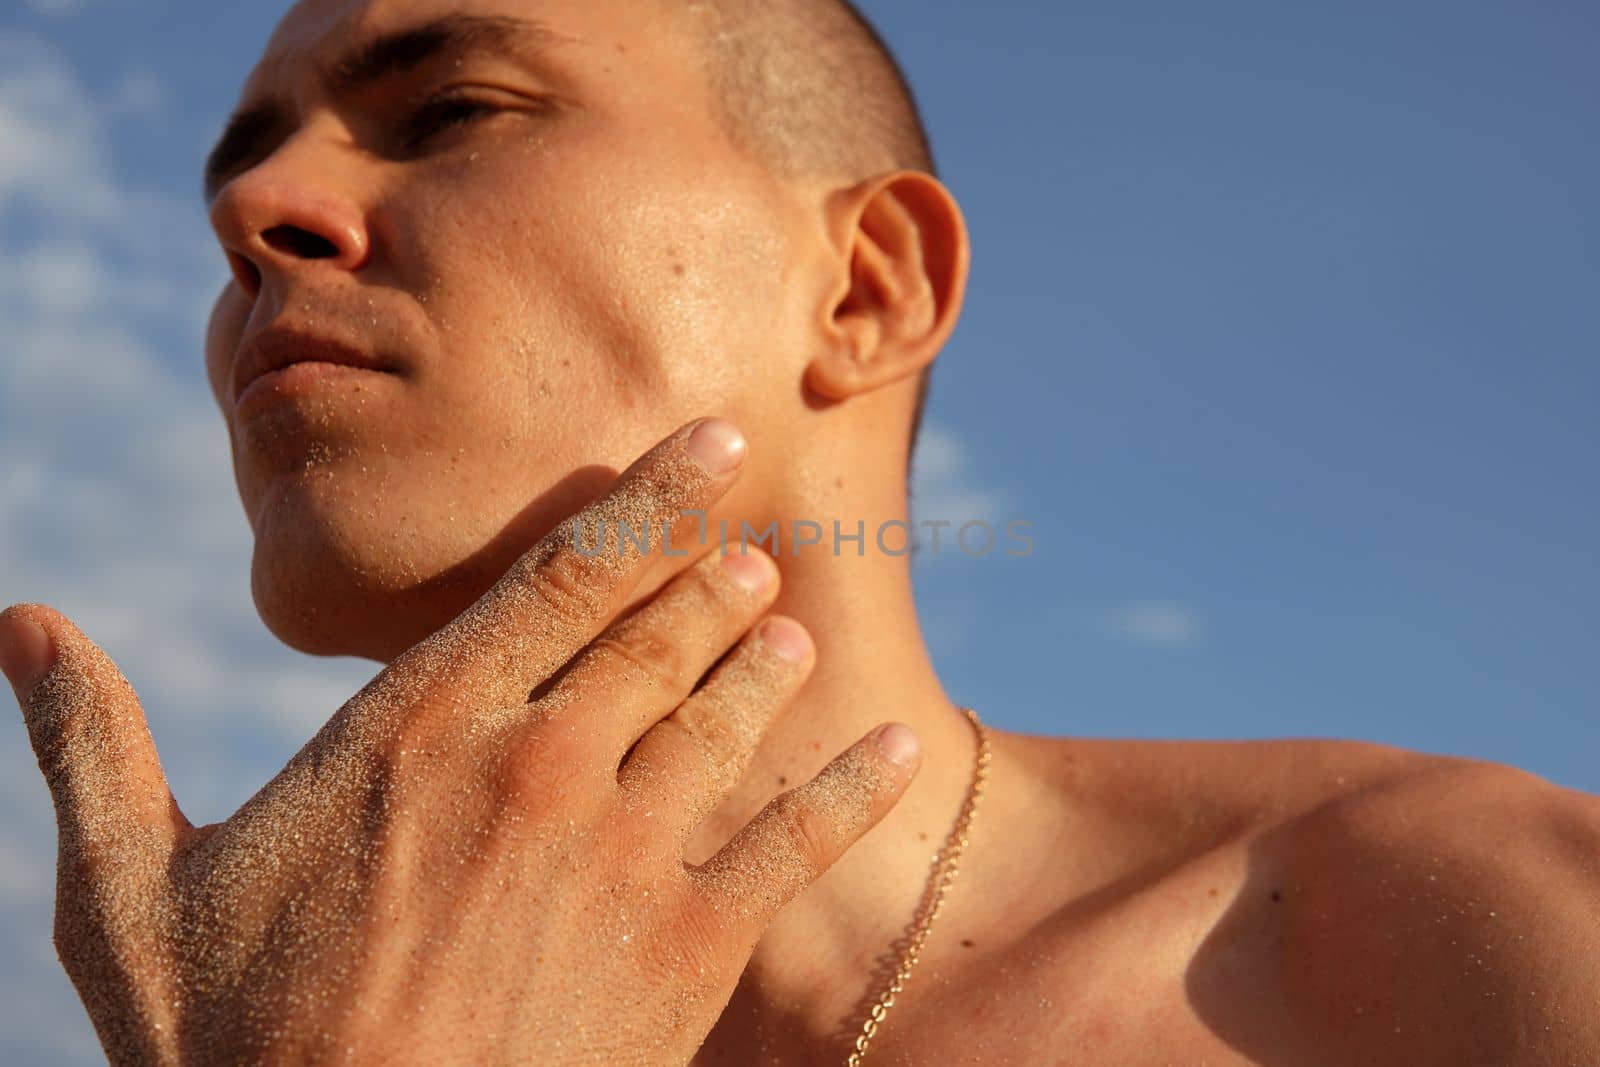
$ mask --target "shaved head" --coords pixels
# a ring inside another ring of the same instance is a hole
[[[848,0],[692,0],[687,9],[693,29],[703,43],[712,102],[717,117],[734,144],[785,178],[837,178],[851,183],[892,170],[914,170],[938,176],[929,138],[906,74],[870,21]],[[910,435],[913,451],[929,389],[931,367],[920,376]]]
[[[905,74],[874,27],[849,0],[694,0],[689,11],[706,47],[713,101],[728,132],[740,146],[785,176],[860,179],[894,168],[936,173],[927,134]]]

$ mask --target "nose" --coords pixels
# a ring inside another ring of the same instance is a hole
[[[233,276],[242,292],[253,301],[268,280],[287,280],[300,271],[319,267],[353,272],[365,263],[369,254],[369,235],[361,207],[348,194],[335,157],[337,147],[311,139],[312,130],[304,128],[265,159],[233,178],[218,194],[210,209],[210,220],[226,254]]]

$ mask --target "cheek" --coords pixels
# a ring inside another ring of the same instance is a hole
[[[490,143],[478,151],[452,157],[450,166],[418,172],[393,198],[394,214],[375,225],[400,286],[415,295],[444,345],[464,348],[491,343],[496,351],[482,354],[494,362],[531,361],[544,376],[560,366],[556,356],[580,358],[591,369],[629,370],[633,351],[621,305],[634,280],[608,196],[575,173],[555,182],[541,142],[531,137],[526,145]]]
[[[791,321],[787,245],[779,214],[743,185],[710,183],[686,161],[630,155],[564,142],[557,148],[532,136],[523,143],[485,145],[476,161],[459,155],[449,168],[421,172],[391,201],[405,213],[385,220],[380,235],[400,285],[414,294],[437,331],[437,346],[426,369],[439,434],[470,410],[476,433],[573,454],[564,459],[605,457],[624,463],[679,422],[711,410],[731,411],[778,370],[773,348],[782,346],[780,322]]]
[[[773,352],[784,347],[794,291],[788,284],[783,236],[774,226],[772,217],[740,203],[714,202],[650,206],[646,226],[671,235],[661,246],[665,256],[658,275],[666,283],[656,290],[651,314],[672,342],[672,374],[744,389],[765,379],[779,367]],[[673,216],[688,222],[671,226]]]

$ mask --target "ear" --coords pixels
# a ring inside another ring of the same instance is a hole
[[[841,210],[847,213],[847,272],[831,301],[824,332],[829,340],[806,369],[806,385],[828,400],[844,400],[911,377],[930,364],[950,335],[959,316],[969,268],[970,247],[965,223],[953,196],[935,177],[921,172],[903,171],[877,176],[843,194]]]

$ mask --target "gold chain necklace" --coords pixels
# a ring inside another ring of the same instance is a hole
[[[866,1055],[869,1044],[916,964],[933,923],[958,872],[959,861],[967,846],[971,828],[987,779],[991,754],[988,732],[975,711],[968,707],[962,707],[977,734],[977,750],[973,778],[955,826],[942,849],[935,857],[929,882],[913,933],[890,981],[865,1019],[860,1034],[855,1038],[854,1050],[846,1061],[847,1067],[859,1067]]]

